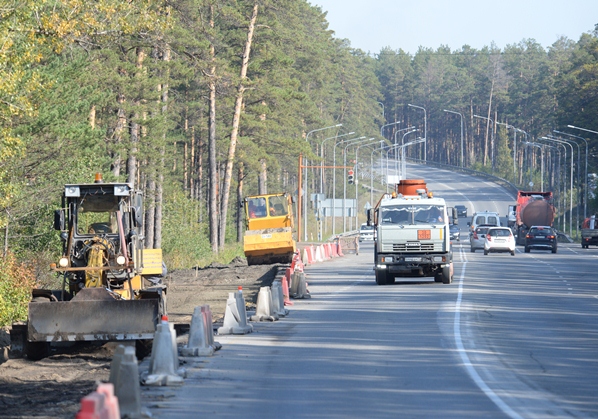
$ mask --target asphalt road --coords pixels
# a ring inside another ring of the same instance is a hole
[[[311,300],[296,300],[289,316],[274,323],[254,323],[255,333],[239,336],[216,336],[223,348],[210,358],[187,359],[188,377],[181,388],[142,389],[142,403],[157,418],[233,417],[342,418],[559,418],[598,417],[598,286],[595,273],[598,259],[598,248],[582,249],[579,244],[561,245],[557,254],[541,251],[525,254],[519,246],[516,255],[469,253],[466,219],[460,218],[463,241],[454,243],[455,275],[453,285],[434,283],[432,278],[401,280],[390,286],[376,286],[372,269],[373,244],[362,243],[360,253],[306,267]],[[474,210],[498,211],[503,217],[512,198],[495,184],[460,175],[408,167],[409,177],[425,178],[436,196],[445,197],[450,204],[466,204],[470,217]]]

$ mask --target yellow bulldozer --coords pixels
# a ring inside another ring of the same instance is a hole
[[[292,210],[292,199],[288,193],[253,195],[245,198],[243,202],[246,222],[246,231],[244,237],[244,252],[249,265],[280,263],[291,263],[296,249],[296,242],[293,236],[294,220]]]
[[[15,357],[24,355],[31,359],[40,359],[50,354],[50,345],[60,342],[93,341],[135,341],[140,357],[148,354],[155,329],[162,315],[166,314],[166,286],[161,282],[165,273],[161,249],[144,249],[144,217],[142,193],[128,183],[104,183],[99,173],[93,183],[75,184],[65,184],[61,208],[55,211],[54,226],[60,233],[63,245],[62,256],[57,264],[52,264],[50,268],[62,278],[60,289],[33,289],[29,305],[27,323],[13,325],[11,333],[11,356]]]

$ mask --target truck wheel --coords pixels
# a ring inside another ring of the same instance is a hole
[[[442,280],[443,284],[450,284],[452,283],[452,279],[450,270],[450,266],[446,266],[442,268]]]
[[[376,270],[375,273],[376,281],[377,285],[386,285],[387,283],[387,275],[386,271],[380,270]]]

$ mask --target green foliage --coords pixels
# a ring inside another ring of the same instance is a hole
[[[18,263],[13,255],[9,253],[4,258],[0,258],[0,326],[5,326],[17,321],[22,321],[26,319],[27,315],[27,306],[30,299],[32,289],[35,283],[35,278],[32,269],[21,263]]]

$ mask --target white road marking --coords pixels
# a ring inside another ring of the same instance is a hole
[[[460,321],[462,296],[463,292],[463,281],[467,265],[467,257],[461,246],[460,253],[463,264],[459,278],[459,287],[457,300],[455,304],[454,333],[457,350],[467,372],[474,382],[501,411],[511,418],[516,419],[522,419],[522,417],[516,412],[495,393],[485,382],[472,364],[462,342]]]

